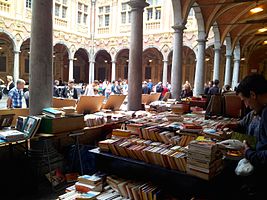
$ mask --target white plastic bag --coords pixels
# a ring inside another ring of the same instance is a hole
[[[254,169],[253,165],[245,158],[244,158],[239,161],[237,166],[235,170],[235,173],[240,176],[247,176],[253,173]]]

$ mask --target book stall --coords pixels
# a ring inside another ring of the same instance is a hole
[[[176,177],[171,182],[181,186],[180,189],[192,196],[200,193],[201,188],[205,188],[212,181],[225,169],[225,159],[239,160],[242,155],[242,145],[229,146],[226,141],[239,141],[243,138],[238,134],[227,128],[219,129],[220,125],[235,121],[239,119],[220,116],[206,116],[204,108],[190,104],[191,99],[185,99],[178,102],[172,98],[165,101],[159,101],[159,94],[143,96],[144,110],[136,111],[127,111],[125,107],[125,95],[112,95],[107,101],[101,96],[82,96],[78,102],[54,98],[54,107],[44,108],[41,116],[17,115],[15,128],[10,129],[11,125],[13,118],[9,120],[10,124],[3,127],[0,136],[2,143],[25,141],[27,145],[27,151],[33,156],[34,150],[40,143],[44,146],[37,148],[39,152],[47,152],[47,155],[39,156],[49,158],[49,153],[58,157],[47,161],[43,171],[53,187],[59,185],[79,180],[74,186],[67,189],[67,193],[60,196],[59,199],[139,199],[140,195],[145,195],[140,199],[160,199],[157,195],[161,195],[166,188],[155,178],[150,177],[158,175],[165,184],[170,177]],[[71,162],[67,170],[60,171],[59,168],[65,167],[59,155],[56,151],[60,152],[69,145],[73,146]],[[83,174],[90,174],[87,177],[97,170],[108,174],[104,178],[100,176],[101,182],[90,182],[89,186],[84,183]],[[122,177],[118,175],[125,170],[122,166],[133,170],[137,177],[128,177],[130,172],[126,171]],[[92,146],[83,153],[81,147],[88,144]],[[78,174],[68,182],[68,177],[74,173]],[[142,176],[147,172],[147,179],[142,180]],[[50,147],[52,143],[56,146],[56,150]],[[88,163],[92,163],[94,167],[88,168]],[[60,178],[55,178],[56,174],[61,174]],[[113,174],[121,177],[113,179]],[[201,187],[191,188],[201,183]],[[118,174],[114,166],[120,169]],[[116,188],[121,184],[123,188]],[[120,180],[117,185],[113,183]],[[166,187],[172,188],[168,183]],[[60,162],[55,164],[53,160]],[[78,163],[78,167],[72,167]],[[139,191],[135,194],[134,190]]]

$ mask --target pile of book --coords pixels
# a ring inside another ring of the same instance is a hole
[[[1,130],[0,133],[0,139],[2,139],[7,142],[12,142],[21,140],[25,139],[24,137],[24,133],[17,130]]]
[[[98,192],[93,190],[86,192],[81,192],[77,190],[75,186],[68,187],[65,194],[59,196],[58,200],[117,200],[152,200],[165,199],[162,192],[160,188],[150,183],[143,182],[139,182],[131,180],[123,179],[113,175],[108,176],[104,175],[101,177],[97,176],[93,175],[95,180],[101,178],[101,182],[103,186],[102,190]],[[89,183],[92,184],[92,176],[84,175],[85,181],[82,177],[79,182],[83,181],[87,182],[88,178],[90,180]]]
[[[75,107],[71,106],[67,107],[63,107],[61,110],[63,111],[65,116],[69,116],[75,114],[76,112],[76,111]]]
[[[103,191],[104,185],[104,181],[103,177],[99,176],[94,174],[95,175],[87,175],[79,176],[78,178],[78,182],[77,182],[73,185],[65,189],[67,193],[60,196],[59,195],[59,199],[65,200],[76,199],[76,200],[83,199],[96,199],[97,196]]]
[[[62,117],[63,112],[55,109],[53,108],[45,108],[42,110],[42,114],[44,114],[46,116],[53,118],[57,118]]]
[[[187,152],[186,148],[179,146],[175,146],[171,144],[164,144],[160,142],[154,142],[150,140],[145,140],[138,138],[134,137],[132,138],[122,138],[118,139],[118,138],[104,140],[99,142],[99,146],[100,150],[105,152],[110,151],[112,154],[124,157],[129,157],[133,159],[141,160],[148,163],[162,166],[163,167],[181,171],[184,172],[186,171],[186,166]]]
[[[199,140],[193,140],[188,146],[187,168],[187,173],[198,177],[206,180],[210,180],[211,179],[222,171],[223,167],[222,153],[219,149],[218,145],[214,142],[209,140],[197,141]]]
[[[84,119],[86,123],[87,126],[90,127],[98,126],[102,125],[106,123],[105,120],[104,116],[93,114],[89,114],[85,115]]]

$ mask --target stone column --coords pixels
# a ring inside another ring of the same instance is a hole
[[[225,74],[224,85],[231,85],[231,58],[232,56],[228,54],[226,55],[226,59]]]
[[[44,107],[52,107],[52,95],[53,85],[52,64],[53,56],[52,54],[53,50],[53,24],[52,22],[53,0],[45,0],[47,1],[39,0],[34,0],[32,3],[32,11],[31,34],[31,41],[30,48],[31,52],[30,59],[30,115],[34,115],[41,114]]]
[[[176,99],[180,98],[181,91],[182,85],[182,56],[183,36],[183,31],[185,27],[182,25],[178,26],[173,26],[174,31],[173,38],[174,36],[173,53],[172,65],[171,76],[171,94],[172,98]]]
[[[232,89],[233,89],[237,86],[239,79],[239,73],[240,63],[240,59],[234,59],[234,66],[233,70],[232,85]]]
[[[202,94],[203,94],[204,90],[204,74],[205,52],[206,40],[202,39],[203,40],[197,40],[198,42],[198,49],[197,60],[195,73],[194,90],[194,95],[196,96]]]
[[[112,67],[111,80],[112,81],[116,79],[116,61],[112,61]]]
[[[129,59],[128,82],[128,110],[137,111],[135,110],[140,110],[142,107],[141,99],[142,89],[142,63],[143,41],[143,15],[144,7],[148,6],[148,4],[144,1],[146,0],[130,0],[128,3],[131,8],[131,38],[129,55]]]
[[[73,68],[74,60],[75,59],[71,58],[69,60],[69,80],[73,80],[74,76],[73,78]]]
[[[213,76],[213,80],[218,79],[216,80],[220,80],[220,75],[219,77],[220,71],[220,48],[216,48],[215,50],[214,48],[214,65]]]
[[[18,50],[14,50],[14,68],[13,75],[14,83],[16,83],[16,82],[19,78],[20,71],[19,70],[19,55],[20,51]]]
[[[89,76],[89,83],[92,83],[94,80],[94,72],[95,68],[94,70],[95,66],[95,62],[94,61],[90,61],[89,70],[90,75]]]
[[[167,84],[168,70],[168,60],[163,60],[163,74],[162,81],[163,85],[166,85]]]

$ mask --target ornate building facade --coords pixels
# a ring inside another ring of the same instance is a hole
[[[74,78],[76,82],[90,82],[95,79],[104,80],[127,79],[128,75],[128,63],[129,55],[131,12],[126,0],[54,0],[54,7],[53,12],[54,16],[53,25],[54,29],[53,40],[54,45],[53,66],[54,79],[62,79],[64,82]],[[32,0],[0,0],[0,77],[4,79],[6,75],[14,75],[15,79],[19,77],[28,80],[29,76],[30,39],[31,27],[31,10]],[[164,81],[171,81],[172,52],[173,48],[173,10],[171,1],[163,0],[148,0],[149,6],[145,8],[144,14],[144,23],[143,30],[144,34],[143,47],[143,71],[141,75],[144,81],[151,78],[153,82]],[[194,11],[191,9],[187,21],[186,28],[183,35],[183,55],[182,82],[189,81],[193,86],[194,82],[197,50],[198,26]],[[207,36],[205,67],[205,82],[209,80],[213,79],[215,33],[212,28]],[[220,80],[224,82],[224,71],[226,59],[226,47],[223,45],[220,52],[221,56],[220,63]],[[240,69],[242,75],[242,64]]]

